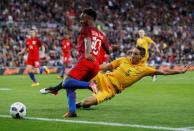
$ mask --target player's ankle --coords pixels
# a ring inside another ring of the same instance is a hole
[[[83,108],[83,102],[78,102],[80,103],[76,103],[76,107],[77,109],[82,108]]]
[[[71,117],[77,117],[77,116],[76,112],[68,112],[64,114],[65,119],[66,118]]]

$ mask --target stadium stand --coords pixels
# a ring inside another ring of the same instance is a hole
[[[60,45],[60,40],[66,31],[73,32],[71,38],[76,47],[76,38],[79,28],[79,22],[78,15],[83,8],[88,7],[93,7],[98,12],[99,21],[97,21],[97,27],[103,30],[107,36],[111,44],[120,44],[121,49],[110,56],[117,57],[125,55],[126,51],[134,46],[137,39],[137,31],[140,29],[144,29],[148,35],[157,43],[161,51],[160,55],[155,54],[155,50],[151,50],[149,63],[154,64],[162,64],[164,65],[193,63],[194,59],[194,14],[193,10],[194,0],[188,0],[184,1],[176,0],[130,0],[132,1],[124,0],[75,0],[71,1],[67,0],[43,0],[39,1],[35,0],[1,0],[0,17],[0,68],[9,67],[21,67],[25,65],[25,58],[16,56],[19,51],[25,46],[25,38],[28,37],[28,30],[32,27],[37,28],[38,36],[42,39],[46,46],[47,57],[42,61],[49,66],[57,66],[62,65]],[[72,61],[76,61],[74,56]]]

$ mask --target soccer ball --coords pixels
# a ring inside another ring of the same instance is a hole
[[[15,102],[17,103],[13,103],[10,107],[10,115],[13,117],[11,118],[21,119],[19,118],[24,118],[26,115],[26,107],[23,103],[19,102]]]

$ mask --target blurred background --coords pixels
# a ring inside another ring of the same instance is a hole
[[[174,65],[181,65],[190,63],[194,64],[194,0],[1,0],[0,7],[0,68],[11,67],[21,67],[25,66],[25,57],[17,57],[17,53],[23,48],[25,47],[25,41],[29,34],[28,33],[29,29],[33,27],[37,30],[38,37],[43,41],[46,47],[46,59],[42,61],[42,65],[53,66],[59,66],[63,63],[62,59],[60,41],[67,32],[71,34],[71,40],[73,43],[75,48],[77,44],[77,36],[80,28],[79,19],[79,15],[82,10],[87,7],[92,7],[97,11],[98,15],[96,26],[105,33],[110,44],[120,44],[120,50],[113,53],[110,57],[113,59],[120,56],[124,56],[127,50],[135,46],[138,36],[137,31],[140,29],[144,29],[147,35],[155,41],[161,51],[161,54],[156,54],[155,48],[151,48],[149,62],[151,64]],[[76,48],[72,52],[72,63],[76,61]]]

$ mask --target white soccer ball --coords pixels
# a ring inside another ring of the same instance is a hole
[[[13,117],[11,118],[21,119],[19,118],[24,118],[26,115],[26,107],[23,103],[19,102],[15,102],[17,103],[13,103],[10,107],[10,115]]]

